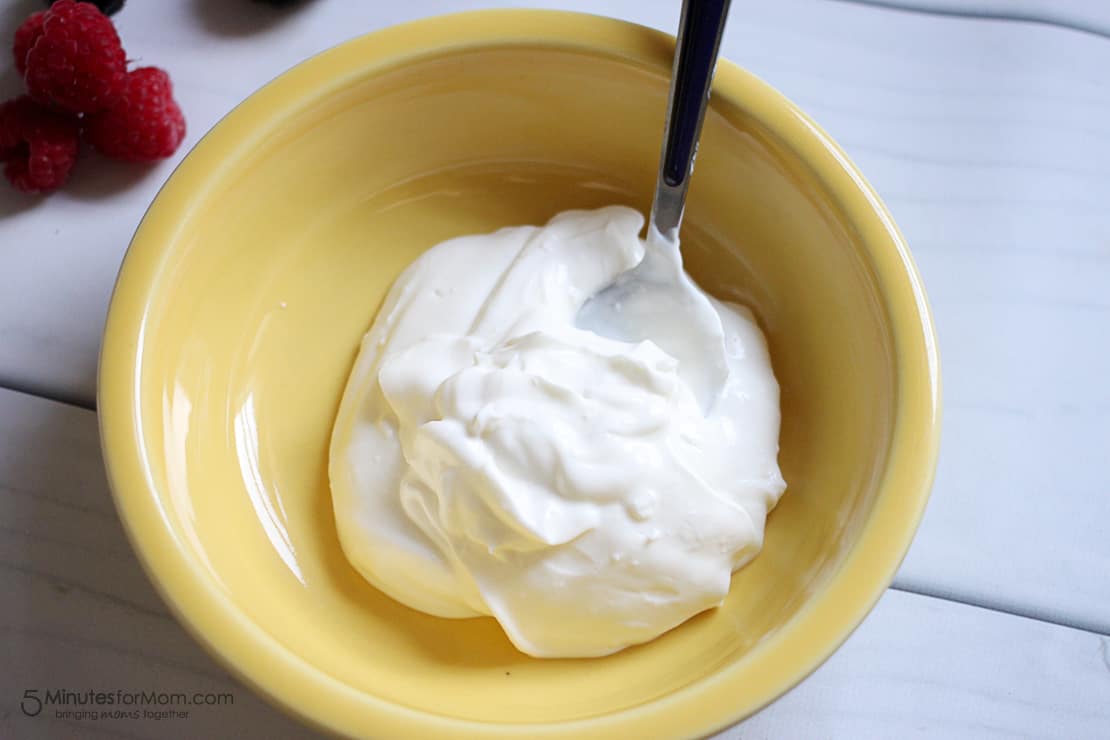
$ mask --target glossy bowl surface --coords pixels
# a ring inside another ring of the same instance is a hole
[[[645,645],[599,660],[534,660],[516,652],[492,619],[449,621],[414,613],[371,588],[346,562],[338,544],[325,473],[330,428],[358,343],[395,276],[421,251],[451,236],[546,220],[560,210],[618,203],[649,207],[674,39],[641,27],[597,17],[542,11],[488,11],[425,20],[359,38],[301,64],[248,99],[207,135],[169,180],[141,224],[121,270],[104,336],[98,387],[103,446],[119,512],[149,573],[184,624],[241,678],[311,723],[342,734],[387,737],[678,737],[709,733],[752,713],[802,679],[834,651],[883,593],[909,544],[928,497],[937,452],[939,379],[934,336],[925,295],[908,251],[883,205],[843,153],[814,123],[775,91],[731,63],[721,63],[693,182],[683,237],[689,270],[709,292],[751,304],[766,331],[782,393],[781,465],[790,487],[769,521],[764,552],[736,575],[726,604]]]

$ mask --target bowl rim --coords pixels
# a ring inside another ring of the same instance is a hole
[[[124,257],[110,302],[99,359],[98,402],[101,443],[110,489],[124,528],[149,578],[180,622],[225,667],[264,696],[318,729],[353,737],[371,731],[385,737],[520,737],[705,736],[732,725],[771,703],[819,667],[866,617],[892,581],[918,526],[932,486],[940,435],[940,372],[935,331],[923,284],[904,240],[881,200],[838,145],[801,110],[764,82],[730,62],[721,59],[714,84],[713,108],[751,116],[810,167],[861,237],[889,318],[898,372],[890,456],[871,517],[861,527],[858,542],[825,587],[783,628],[750,651],[741,670],[733,664],[660,698],[606,715],[540,724],[488,723],[423,712],[357,691],[292,653],[241,612],[177,537],[162,508],[144,443],[140,387],[147,314],[164,258],[180,229],[204,200],[207,183],[218,182],[241,153],[250,151],[269,129],[311,103],[363,77],[430,56],[481,48],[532,46],[583,53],[669,71],[674,37],[627,21],[566,11],[505,9],[465,12],[413,21],[354,38],[304,61],[247,98],[205,135],[167,180],[144,216]]]

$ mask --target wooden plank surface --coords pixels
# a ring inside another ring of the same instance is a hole
[[[104,480],[94,412],[8,391],[0,391],[0,589],[5,594],[0,611],[0,697],[0,738],[108,737],[173,738],[219,737],[288,738],[312,737],[312,733],[269,707],[215,664],[168,614],[139,567],[116,518]],[[914,594],[889,591],[866,622],[825,666],[772,707],[722,734],[721,738],[1001,737],[1094,738],[1110,729],[1110,637]],[[56,715],[74,707],[47,707],[36,717],[26,717],[19,708],[26,690],[56,689],[139,692],[231,693],[233,705],[190,707],[188,719],[94,719]]]
[[[926,518],[895,585],[1110,635],[1110,478],[1102,462],[1110,448],[1110,298],[1110,40],[1099,35],[1110,17],[1110,3],[1069,0],[897,0],[927,13],[831,0],[783,0],[773,3],[736,3],[723,54],[760,74],[811,113],[847,150],[886,200],[914,250],[936,312],[945,384],[945,426],[938,480]],[[45,201],[23,198],[0,186],[0,384],[92,405],[100,330],[111,285],[131,232],[175,161],[142,171],[89,157],[65,191]],[[131,3],[118,20],[130,56],[169,68],[189,119],[188,147],[241,98],[288,66],[353,34],[428,15],[485,6],[532,6],[540,3],[467,0],[414,0],[401,4],[314,0],[299,10],[277,13],[247,0],[184,0],[172,3]],[[47,445],[96,447],[89,428],[79,433],[57,419],[83,418],[82,412],[49,405],[48,421],[26,421],[32,442],[43,428],[46,456],[12,457],[30,446],[0,427],[0,447],[9,468],[4,498],[17,499],[33,480],[42,480],[36,513],[0,525],[35,533],[36,561],[18,561],[40,585],[2,609],[27,615],[68,602],[32,570],[70,562],[58,539],[125,562],[128,552],[99,553],[119,535],[99,478],[87,481],[92,462],[76,463]],[[678,3],[667,0],[553,0],[542,5],[609,14],[668,30],[676,24]],[[154,611],[161,607],[137,572],[104,585],[115,601],[100,605],[94,632],[73,632],[77,639],[105,640],[127,600]],[[87,489],[100,510],[83,512],[84,525],[63,514],[49,497]],[[8,34],[39,0],[14,0],[0,8],[0,33]],[[833,721],[839,688],[812,700],[839,737],[850,729]],[[0,55],[0,94],[14,94],[17,84],[8,55]],[[94,651],[80,651],[91,677],[99,674]],[[182,637],[178,659],[201,655]],[[910,611],[890,632],[914,628]],[[793,695],[754,724],[768,722]],[[0,532],[8,549],[19,533]],[[1012,20],[1036,12],[1043,22]],[[959,17],[1002,14],[1011,19]],[[820,737],[821,724],[805,725]]]
[[[832,0],[836,2],[849,2],[879,8],[901,9],[908,12],[944,15],[965,19],[999,20],[1013,22],[1046,24],[1110,37],[1110,4],[1102,0]]]

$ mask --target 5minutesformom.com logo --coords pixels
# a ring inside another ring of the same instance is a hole
[[[59,719],[95,720],[106,719],[187,719],[189,715],[188,707],[205,706],[228,706],[234,704],[234,695],[230,692],[191,692],[126,691],[121,689],[107,691],[89,690],[80,691],[56,689],[25,689],[20,702],[20,708],[23,714],[29,717],[36,717],[49,707]]]

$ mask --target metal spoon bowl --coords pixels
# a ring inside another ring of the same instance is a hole
[[[728,376],[722,325],[716,309],[684,272],[678,242],[678,235],[730,0],[684,0],[677,38],[660,163],[647,234],[645,254],[640,263],[593,296],[580,308],[576,323],[581,328],[622,341],[636,342],[650,339],[678,361],[678,373],[692,389],[706,412],[710,411]]]

